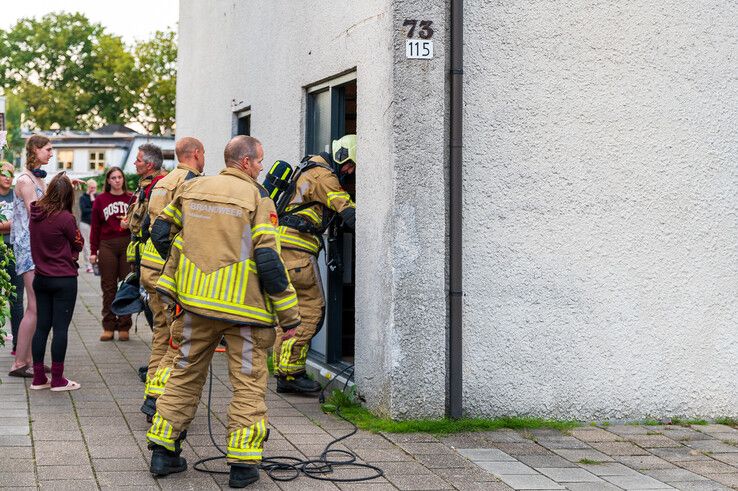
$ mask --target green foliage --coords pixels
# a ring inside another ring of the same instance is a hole
[[[576,421],[559,421],[528,417],[504,417],[492,419],[474,418],[464,418],[456,420],[448,419],[429,419],[398,421],[377,417],[358,404],[353,397],[335,389],[322,408],[326,412],[335,412],[340,409],[340,414],[362,429],[375,432],[407,433],[412,432],[423,432],[435,434],[447,434],[461,432],[488,431],[506,428],[519,430],[549,428],[565,431],[581,425]]]
[[[142,107],[137,119],[147,130],[151,134],[163,134],[173,130],[175,121],[176,67],[177,51],[176,36],[173,31],[165,32],[157,31],[152,39],[138,43],[135,48],[137,70],[141,76],[141,82],[140,95]]]
[[[4,156],[11,162],[14,162],[21,157],[25,143],[21,134],[21,127],[23,114],[27,109],[21,98],[13,93],[6,94],[6,128],[8,132],[7,137],[7,151]]]
[[[15,298],[15,288],[10,281],[10,276],[6,270],[7,265],[14,259],[12,250],[0,238],[0,346],[4,346],[6,333],[3,327],[10,316],[9,301]],[[8,221],[6,217],[0,213],[0,222]]]
[[[104,187],[105,175],[108,169],[106,168],[98,175],[91,176],[86,178],[81,178],[81,180],[86,181],[91,179],[97,182],[98,186],[98,192],[104,192]],[[128,191],[133,192],[137,189],[139,180],[139,176],[136,174],[124,174]]]
[[[102,25],[90,22],[84,14],[59,12],[45,15],[39,19],[23,18],[6,31],[0,30],[0,85],[8,96],[17,99],[9,101],[9,107],[16,107],[26,115],[30,129],[51,129],[55,124],[62,128],[89,130],[107,124],[122,124],[134,120],[146,121],[146,128],[158,134],[173,128],[176,79],[176,41],[174,32],[157,32],[152,40],[140,42],[132,49],[128,48],[120,37],[107,33]],[[17,152],[18,148],[11,143],[12,151]]]

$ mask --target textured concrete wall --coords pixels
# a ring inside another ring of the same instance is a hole
[[[636,418],[648,415],[735,416],[738,409],[738,263],[736,210],[738,194],[738,78],[735,71],[738,9],[736,2],[591,2],[587,1],[525,2],[467,0],[465,33],[464,392],[467,415],[529,414],[581,418]]]
[[[438,416],[443,414],[445,306],[443,286],[444,243],[443,190],[443,55],[442,32],[437,45],[442,52],[435,61],[404,61],[404,32],[401,24],[405,16],[423,16],[425,7],[433,2],[407,2],[405,12],[388,0],[356,1],[293,1],[205,2],[182,0],[180,6],[180,39],[177,114],[177,136],[192,135],[202,138],[206,147],[206,174],[216,173],[222,166],[222,150],[231,133],[233,107],[251,106],[252,134],[264,142],[266,163],[279,158],[296,162],[304,153],[305,86],[355,68],[358,94],[357,249],[356,280],[356,381],[370,408],[393,417]]]
[[[437,417],[444,416],[446,391],[446,329],[445,266],[446,262],[445,217],[446,183],[445,172],[447,123],[446,118],[446,15],[445,2],[434,0],[394,0],[393,5],[393,40],[395,48],[388,61],[393,64],[392,126],[394,134],[394,161],[393,180],[395,204],[390,217],[395,227],[390,258],[396,293],[394,306],[394,329],[390,332],[388,349],[394,350],[391,378],[392,395],[391,416],[398,418]],[[404,19],[433,20],[434,59],[428,60],[407,59],[405,53],[407,27],[403,27]]]

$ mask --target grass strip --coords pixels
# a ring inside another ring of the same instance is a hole
[[[457,420],[447,419],[423,419],[400,421],[375,416],[365,408],[356,403],[348,396],[336,390],[332,394],[323,405],[324,412],[335,412],[339,408],[342,415],[361,429],[374,432],[403,433],[423,432],[440,435],[462,432],[489,431],[501,429],[529,430],[546,428],[564,431],[580,426],[577,421],[563,421],[529,417],[504,417],[491,419],[481,418],[462,418]]]

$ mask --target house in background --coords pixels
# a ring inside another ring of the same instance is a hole
[[[132,129],[122,125],[107,125],[93,131],[87,132],[69,130],[40,132],[51,139],[55,152],[46,169],[50,177],[63,170],[73,178],[83,178],[99,174],[106,168],[116,166],[123,168],[125,173],[135,173],[134,163],[139,146],[146,143],[154,143],[162,148],[164,156],[164,166],[169,170],[175,165],[174,148],[175,144],[173,136],[152,136],[139,133]],[[25,165],[25,154],[21,163]],[[25,137],[31,136],[28,132]]]

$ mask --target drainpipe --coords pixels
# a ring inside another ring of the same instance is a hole
[[[449,144],[450,156],[449,187],[449,231],[450,235],[449,256],[449,392],[447,416],[456,419],[462,417],[462,399],[463,395],[462,374],[462,145],[463,99],[463,0],[450,0],[451,11],[450,46],[450,140]]]

